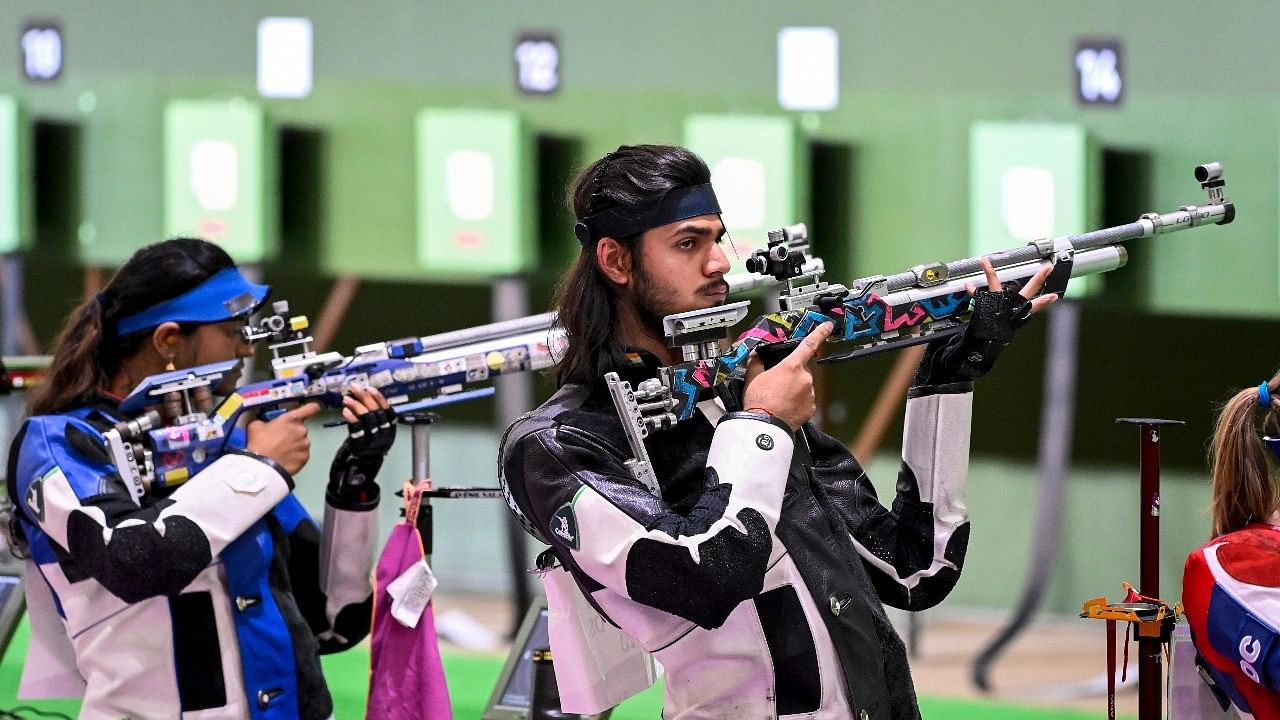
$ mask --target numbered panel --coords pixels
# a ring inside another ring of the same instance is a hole
[[[28,224],[27,201],[22,190],[30,185],[24,182],[25,135],[17,101],[11,96],[0,96],[0,253],[10,253],[26,246]]]
[[[166,107],[165,118],[165,234],[200,237],[220,244],[239,262],[258,262],[274,256],[277,248],[275,192],[268,201],[265,181],[274,165],[267,148],[265,116],[260,106],[242,101],[173,101]]]
[[[839,102],[839,44],[836,29],[828,27],[786,27],[779,32],[777,41],[778,99],[780,107],[795,111],[827,111],[835,109]]]
[[[745,260],[753,251],[765,246],[767,231],[804,220],[799,211],[802,170],[799,133],[794,121],[785,117],[722,115],[694,115],[687,118],[685,124],[685,144],[704,159],[711,170],[713,184],[723,212],[723,219],[733,241],[723,247],[733,266],[732,272],[744,271]]]
[[[28,80],[38,82],[48,82],[58,79],[63,73],[64,44],[61,28],[55,23],[29,23],[24,29],[19,41],[21,52],[23,74]]]
[[[310,94],[312,87],[313,28],[310,19],[303,17],[266,17],[259,21],[257,33],[257,83],[259,94],[264,97],[285,98],[304,98]]]
[[[561,54],[559,44],[555,37],[547,34],[528,33],[520,36],[517,40],[513,55],[515,61],[517,89],[523,93],[534,95],[544,95],[554,93],[560,86],[560,68]]]
[[[417,123],[418,222],[418,262],[430,277],[443,280],[483,281],[494,276],[517,273],[533,268],[537,258],[529,225],[532,217],[531,159],[533,152],[518,115],[510,112],[430,109],[419,112]]]
[[[1117,40],[1107,40],[1087,39],[1078,42],[1073,60],[1077,101],[1083,105],[1117,105],[1123,100],[1124,83],[1122,57],[1123,59],[1123,45]]]
[[[1097,229],[1100,192],[1099,164],[1096,152],[1082,126],[1069,124],[989,122],[975,124],[971,130],[970,183],[970,252],[975,255],[1013,248],[1038,239],[1057,237]],[[1094,276],[1072,281],[1068,292],[1078,295],[1095,291],[1100,278]]]

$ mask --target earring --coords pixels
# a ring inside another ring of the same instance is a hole
[[[165,367],[166,372],[170,372],[175,370],[174,361],[174,355],[171,351],[167,358],[167,363]],[[165,343],[169,348],[173,348],[177,342],[177,338],[171,335],[165,339]]]

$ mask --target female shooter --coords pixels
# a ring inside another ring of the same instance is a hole
[[[1189,555],[1184,569],[1183,600],[1197,650],[1221,700],[1227,699],[1254,720],[1280,720],[1280,484],[1276,483],[1280,451],[1280,374],[1268,381],[1238,393],[1221,409],[1211,450],[1213,539]]]
[[[33,632],[22,689],[26,697],[84,695],[81,718],[186,718],[331,718],[334,708],[321,671],[319,654],[348,648],[368,633],[378,488],[373,479],[395,436],[388,404],[376,390],[354,389],[343,401],[349,436],[331,466],[323,535],[293,493],[293,478],[309,459],[310,447],[305,423],[320,407],[305,404],[269,422],[255,421],[231,434],[230,451],[177,487],[153,487],[135,501],[103,444],[103,433],[121,420],[118,403],[142,379],[164,371],[247,357],[253,352],[241,331],[246,319],[266,300],[270,287],[249,283],[222,248],[201,240],[173,239],[140,249],[119,270],[103,291],[75,310],[58,340],[48,378],[31,397],[28,418],[13,441],[7,468],[7,491],[14,510],[7,529],[29,554],[27,592]]]

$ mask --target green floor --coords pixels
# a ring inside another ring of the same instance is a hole
[[[447,655],[444,659],[453,702],[454,716],[457,720],[478,720],[502,665],[502,659],[491,656]],[[1106,712],[1090,713],[1038,709],[965,700],[921,697],[922,716],[927,720],[1099,720]],[[363,717],[367,687],[368,660],[367,649],[362,646],[346,653],[325,657],[325,668],[336,706],[335,716],[339,720]],[[78,710],[78,703],[73,701],[16,701],[15,696],[28,638],[28,626],[23,621],[0,665],[0,708],[7,709],[22,704],[45,710],[58,711],[74,717]],[[661,705],[661,692],[658,686],[622,704],[613,714],[614,720],[659,720]]]

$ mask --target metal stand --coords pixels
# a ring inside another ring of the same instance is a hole
[[[513,590],[511,636],[517,632],[522,615],[533,601],[526,570],[528,554],[528,537],[510,513],[503,512],[509,549],[509,576]],[[532,408],[532,380],[527,372],[500,376],[495,379],[496,396],[495,419],[499,438],[518,417]],[[523,318],[529,313],[528,284],[523,277],[510,276],[497,278],[492,287],[492,313],[494,322]]]
[[[1065,491],[1070,464],[1075,410],[1080,307],[1076,301],[1062,300],[1048,312],[1044,380],[1044,397],[1039,436],[1038,467],[1040,486],[1032,548],[1032,555],[1022,596],[1011,620],[974,660],[972,680],[984,692],[991,690],[989,675],[991,666],[1012,640],[1025,630],[1041,605],[1057,560],[1065,502]]]
[[[409,426],[411,430],[412,470],[411,482],[415,485],[430,480],[430,426],[440,418],[433,412],[406,413],[398,418],[399,422]],[[416,522],[422,541],[427,561],[430,565],[433,549],[433,526],[432,509],[429,497],[425,492],[421,498]]]
[[[20,257],[15,254],[0,254],[0,355],[19,355],[32,352],[29,326],[24,310],[24,282],[23,269]],[[0,400],[0,437],[8,440],[15,434],[23,414],[23,400],[19,397]],[[0,452],[7,452],[7,444],[0,443]]]
[[[1183,421],[1144,418],[1120,418],[1115,422],[1139,426],[1140,440],[1140,584],[1139,593],[1150,598],[1159,598],[1160,435],[1163,427],[1184,425]],[[1163,651],[1161,639],[1138,636],[1139,699],[1139,720],[1159,720],[1162,715],[1161,689],[1163,684],[1161,666]]]

